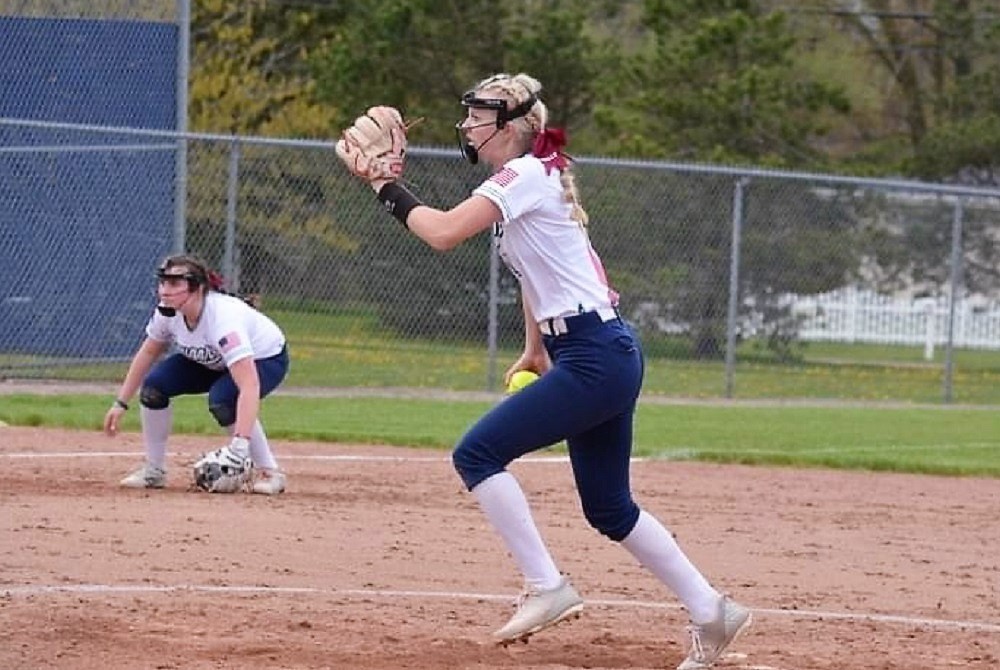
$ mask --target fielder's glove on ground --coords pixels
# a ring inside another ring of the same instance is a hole
[[[342,138],[336,143],[336,153],[352,173],[370,182],[377,181],[394,181],[402,175],[404,164],[407,141],[406,135],[407,127],[399,111],[392,107],[384,106],[377,106],[369,109],[366,114],[357,118],[352,126],[343,132]]]
[[[204,455],[193,465],[193,473],[195,485],[202,490],[213,493],[234,493],[244,488],[249,479],[251,467],[250,457],[240,455],[247,452],[247,438],[235,437],[230,444]]]

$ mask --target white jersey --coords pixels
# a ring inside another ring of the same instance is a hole
[[[179,310],[174,317],[163,316],[157,309],[146,326],[146,335],[156,341],[175,344],[182,356],[213,370],[221,370],[244,358],[263,359],[279,354],[286,343],[284,334],[272,320],[237,297],[210,291],[205,296],[204,307],[199,321],[193,331],[188,328]]]
[[[486,197],[498,207],[504,219],[495,226],[494,235],[501,258],[521,284],[523,295],[536,321],[617,306],[618,296],[609,286],[603,266],[585,230],[580,223],[570,218],[572,207],[565,199],[558,169],[552,169],[547,175],[545,166],[537,157],[527,155],[510,160],[497,172],[473,191],[474,195]]]

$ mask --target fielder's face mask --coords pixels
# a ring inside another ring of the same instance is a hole
[[[188,291],[193,292],[197,291],[199,287],[207,282],[207,278],[203,276],[196,270],[190,269],[180,265],[174,266],[168,262],[157,269],[156,276],[158,285],[165,283],[171,285],[181,282],[186,282]],[[176,314],[176,309],[162,304],[157,304],[157,310],[164,316],[171,317]]]
[[[457,123],[455,127],[459,146],[463,155],[472,164],[478,163],[478,148],[471,145],[466,138],[464,131],[473,128],[495,125],[496,129],[480,146],[480,148],[495,137],[500,130],[505,127],[508,122],[526,115],[537,101],[537,96],[533,93],[524,101],[512,109],[508,108],[508,103],[505,99],[477,97],[475,90],[464,93],[461,99],[461,105],[465,108],[470,108],[490,110],[496,112],[496,120],[469,126],[464,125],[464,120]]]

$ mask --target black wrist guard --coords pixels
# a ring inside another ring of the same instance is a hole
[[[420,200],[415,197],[407,188],[395,182],[390,182],[381,187],[377,195],[378,199],[390,214],[407,227],[407,217],[414,208],[423,204]]]

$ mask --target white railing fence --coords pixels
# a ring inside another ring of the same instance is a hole
[[[799,321],[798,335],[802,341],[816,341],[924,346],[924,358],[932,361],[935,347],[947,343],[950,308],[947,296],[904,299],[851,286],[813,296],[789,296],[792,312]],[[1000,349],[1000,300],[965,299],[956,302],[953,343],[957,348]]]

